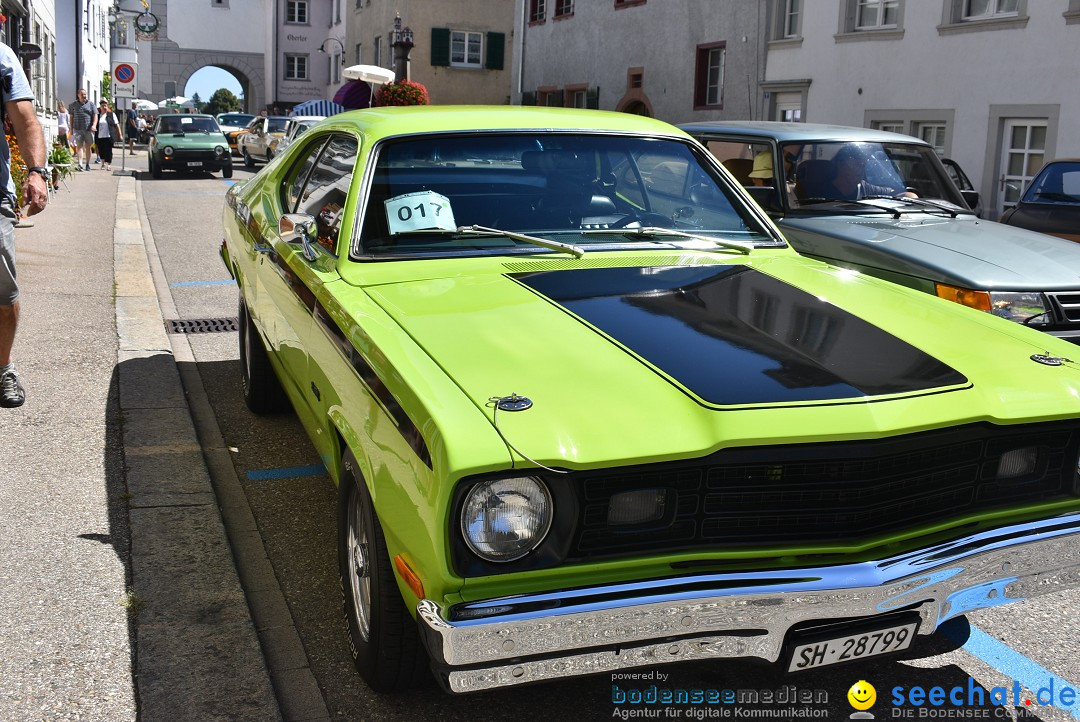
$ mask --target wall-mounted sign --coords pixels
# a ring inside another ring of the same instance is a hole
[[[31,43],[24,43],[19,46],[18,53],[20,57],[26,60],[34,60],[39,59],[42,55],[42,49],[39,45]]]

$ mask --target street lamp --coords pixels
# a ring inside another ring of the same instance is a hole
[[[343,67],[345,64],[345,50],[344,45],[341,40],[335,37],[327,37],[319,47],[318,51],[325,54],[329,53],[324,47],[327,42],[332,41],[337,42],[340,47],[341,52],[339,57],[340,59],[340,63]]]

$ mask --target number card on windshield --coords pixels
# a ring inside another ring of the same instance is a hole
[[[402,195],[387,200],[383,203],[386,210],[389,231],[391,235],[411,231],[429,229],[454,230],[457,228],[449,199],[437,193],[429,191],[421,191]]]

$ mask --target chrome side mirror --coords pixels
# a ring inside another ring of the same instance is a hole
[[[316,219],[312,216],[306,214],[290,213],[280,217],[278,225],[278,232],[281,239],[286,243],[301,243],[303,248],[303,255],[306,260],[313,261],[317,259],[317,253],[312,245],[311,240],[317,232]]]

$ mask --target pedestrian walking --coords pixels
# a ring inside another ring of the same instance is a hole
[[[98,153],[101,160],[102,169],[111,170],[111,164],[113,157],[113,143],[118,140],[122,143],[122,138],[117,118],[107,102],[103,98],[99,104],[98,112],[91,129],[95,137]]]
[[[97,113],[95,106],[87,100],[87,94],[85,89],[80,89],[77,94],[77,99],[69,109],[72,132],[76,146],[76,165],[84,170],[90,171],[91,147],[94,142],[92,127]],[[82,165],[79,159],[82,154]]]
[[[61,101],[58,104],[57,120],[58,126],[58,133],[57,140],[65,147],[70,147],[69,135],[70,131],[70,118],[65,104]]]
[[[43,211],[48,201],[48,173],[45,167],[45,146],[43,133],[34,108],[34,97],[18,57],[6,44],[0,43],[0,116],[11,125],[23,160],[27,166],[27,175],[22,187],[22,199],[28,206],[27,214],[31,216]],[[19,291],[16,281],[15,256],[16,191],[11,172],[11,151],[6,140],[0,147],[0,407],[10,408],[21,406],[25,400],[25,391],[12,360],[12,353],[19,313]]]
[[[134,111],[130,109],[126,111],[125,132],[128,144],[128,149],[130,154],[135,154],[135,144],[138,138],[139,132],[136,116]]]

